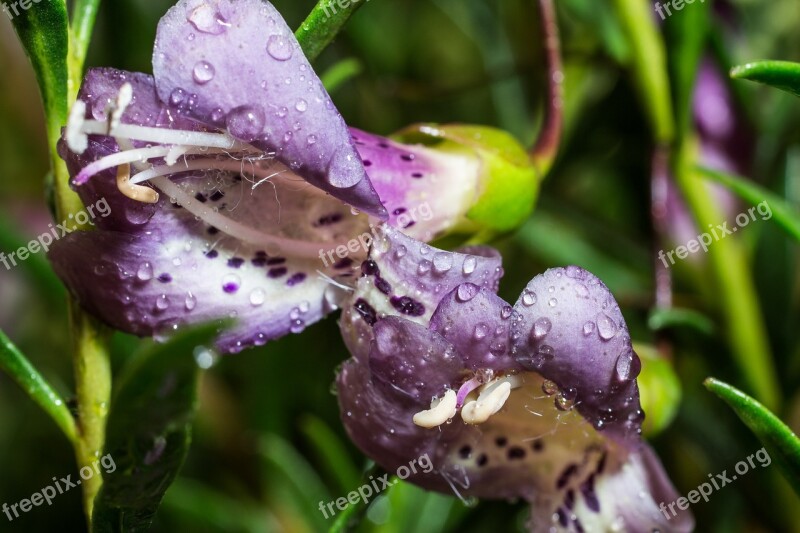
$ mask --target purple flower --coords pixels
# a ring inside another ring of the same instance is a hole
[[[87,73],[60,146],[78,192],[87,207],[104,198],[112,209],[109,216],[96,219],[97,231],[74,233],[59,241],[49,254],[56,271],[83,306],[117,329],[143,336],[168,334],[183,325],[234,317],[238,325],[219,340],[221,350],[234,351],[303,329],[337,307],[337,288],[354,277],[354,259],[363,260],[376,223],[384,219],[416,238],[428,240],[458,225],[481,195],[482,160],[477,150],[439,150],[422,145],[407,145],[348,128],[275,7],[260,0],[183,0],[169,10],[159,24],[153,58],[154,76],[98,68]]]
[[[532,279],[513,307],[495,294],[502,271],[499,256],[488,249],[468,249],[461,253],[444,252],[414,241],[387,227],[362,269],[363,274],[352,297],[343,308],[341,327],[353,356],[342,368],[337,383],[342,419],[353,441],[389,473],[427,453],[433,462],[434,471],[413,473],[409,480],[425,488],[467,496],[527,500],[533,508],[529,525],[532,531],[689,531],[694,523],[688,511],[673,515],[666,506],[678,497],[654,454],[640,439],[642,413],[636,379],[641,368],[618,305],[604,283],[580,267],[554,268]]]

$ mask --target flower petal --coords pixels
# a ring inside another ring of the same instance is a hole
[[[272,5],[262,0],[181,0],[167,12],[159,24],[153,58],[154,75],[160,99],[209,126],[224,127],[234,136],[262,150],[275,153],[277,158],[320,189],[374,216],[385,219],[386,213],[364,170],[344,121],[302,52],[292,32]]]
[[[463,223],[467,212],[471,209],[478,197],[481,166],[479,159],[469,151],[450,152],[429,148],[421,144],[401,144],[390,139],[351,128],[352,135],[369,177],[389,214],[389,224],[418,240],[427,242]]]
[[[633,350],[625,321],[611,292],[597,277],[579,267],[572,266],[565,268],[553,268],[533,278],[515,305],[519,318],[512,329],[513,351],[518,362],[527,369],[535,370],[546,378],[555,382],[560,388],[574,392],[576,408],[595,426],[619,438],[635,442],[639,439],[643,414],[640,408],[638,390],[635,379],[641,368],[640,360]]]

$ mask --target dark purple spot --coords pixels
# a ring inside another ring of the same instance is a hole
[[[364,276],[376,275],[380,275],[380,270],[376,262],[370,259],[363,262],[361,266],[361,271]]]
[[[216,191],[209,197],[211,201],[215,202],[221,200],[225,195],[225,193],[221,191]]]
[[[231,294],[237,292],[239,288],[238,284],[234,282],[229,282],[222,285],[222,288],[225,293]]]
[[[564,507],[560,507],[557,511],[558,520],[560,524],[565,528],[568,524],[568,519],[567,514],[563,508]]]
[[[344,258],[332,266],[336,269],[341,269],[350,267],[353,263],[353,260],[350,258]]]
[[[244,264],[245,260],[242,258],[237,257],[233,257],[228,260],[227,265],[229,267],[238,269],[239,268]]]
[[[257,267],[261,267],[266,266],[268,261],[266,257],[262,257],[258,256],[251,260],[252,264]]]
[[[369,160],[364,160],[363,163],[364,166],[367,167],[372,166],[372,162]]]
[[[565,495],[564,502],[566,507],[571,510],[574,508],[575,500],[575,493],[573,489],[569,489],[566,493]]]
[[[497,437],[495,440],[495,444],[499,447],[504,447],[508,444],[508,439],[505,437],[500,436],[502,437]]]
[[[416,223],[417,222],[412,220],[404,226],[404,229],[409,228],[415,225]]]
[[[393,212],[394,215],[400,215],[406,212],[408,210],[405,208],[402,207],[395,209]]]
[[[556,485],[557,489],[561,489],[565,487],[569,481],[570,477],[577,473],[578,469],[578,465],[574,463],[566,467],[557,480]]]
[[[384,294],[389,295],[392,290],[392,288],[389,282],[379,276],[376,276],[375,281],[375,285],[378,290]]]
[[[326,226],[340,222],[343,218],[343,215],[340,213],[333,213],[321,217],[315,222],[312,225],[315,227]]]
[[[597,474],[602,474],[604,470],[606,464],[607,456],[607,452],[603,452],[603,454],[600,459],[597,466],[596,471]]]
[[[305,273],[299,272],[294,274],[287,280],[286,284],[289,286],[293,286],[298,284],[302,282],[306,279],[307,275]]]
[[[531,447],[533,451],[537,452],[541,452],[544,448],[544,442],[541,440],[536,440],[532,443]]]
[[[581,484],[580,489],[587,507],[594,512],[600,512],[600,504],[594,489],[594,474],[592,474]]]
[[[390,146],[388,143],[384,142],[379,142],[378,145],[381,149],[382,148],[386,149],[390,147]]]
[[[522,459],[525,457],[526,453],[524,449],[520,447],[516,446],[512,446],[512,447],[508,449],[507,456],[509,460],[513,460]]]
[[[423,178],[424,174],[419,172],[415,172],[411,174],[412,177],[418,179]]]
[[[286,267],[278,267],[276,268],[271,268],[268,272],[268,277],[273,278],[278,278],[284,275],[289,271]]]
[[[215,227],[212,226],[207,229],[207,233],[211,235],[214,235],[219,233],[219,229],[218,229]]]
[[[400,313],[412,316],[421,316],[425,314],[425,308],[421,303],[407,296],[399,297],[394,296],[390,298],[390,302]]]
[[[577,517],[574,517],[573,522],[574,528],[575,526],[576,533],[584,533],[585,531]]]
[[[476,462],[479,467],[481,467],[485,466],[488,462],[488,458],[486,454],[481,454],[478,458]]]
[[[286,261],[286,259],[281,257],[274,257],[276,258],[271,258],[267,260],[267,265],[273,266],[274,265],[284,264]]]
[[[243,176],[240,174],[235,176],[234,179],[235,182],[241,182],[243,180]]]
[[[268,254],[265,252],[267,251],[259,250],[255,252],[254,256],[257,257],[267,257]]]
[[[415,157],[413,154],[402,154],[401,157],[404,161],[413,161]]]
[[[205,253],[206,257],[211,259],[215,258],[219,255],[217,250],[211,250]]]
[[[203,194],[198,192],[195,196],[195,199],[201,203],[206,203],[207,199],[207,197]]]
[[[173,279],[171,275],[167,273],[162,273],[157,278],[159,282],[164,283],[170,283]]]
[[[459,450],[459,456],[463,459],[468,459],[470,456],[472,451],[470,446],[468,445],[463,445]]]
[[[356,310],[368,325],[373,326],[377,320],[377,316],[376,312],[372,306],[363,299],[359,298],[354,305],[355,310]]]

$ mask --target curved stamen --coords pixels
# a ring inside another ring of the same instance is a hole
[[[157,203],[159,199],[159,193],[148,187],[132,184],[130,182],[130,163],[126,163],[117,167],[117,187],[125,196],[134,200],[146,203]]]
[[[132,177],[131,183],[135,184],[139,184],[157,177],[190,171],[207,170],[224,170],[241,173],[245,171],[245,163],[250,163],[251,168],[249,173],[255,177],[264,178],[273,176],[274,172],[259,167],[254,164],[254,161],[245,159],[241,160],[232,159],[224,160],[212,158],[203,158],[201,159],[191,159],[184,162],[173,165],[164,165],[150,168],[138,173]]]

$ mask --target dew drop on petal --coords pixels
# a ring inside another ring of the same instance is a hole
[[[431,261],[427,260],[428,259],[424,259],[420,261],[420,262],[417,270],[419,275],[423,275],[429,272],[430,272],[432,265]]]
[[[404,257],[407,253],[407,248],[403,245],[399,245],[395,250],[394,254],[396,259],[400,259]]]
[[[552,325],[551,321],[545,317],[541,317],[535,321],[533,327],[533,337],[536,339],[540,339],[544,337],[548,334],[551,329]]]
[[[147,281],[153,278],[153,268],[150,262],[143,262],[139,267],[136,274],[137,278],[141,281]]]
[[[472,256],[468,256],[464,261],[462,270],[465,275],[468,275],[474,272],[477,266],[477,259]]]
[[[264,290],[259,288],[252,291],[249,296],[249,300],[252,306],[257,307],[263,305],[266,299],[266,294]]]
[[[307,102],[303,99],[299,99],[296,103],[295,105],[295,109],[299,112],[304,112],[307,110],[308,106]]]
[[[597,318],[597,327],[599,336],[604,340],[608,340],[612,338],[616,335],[617,331],[617,325],[609,316],[604,313],[600,313]]]
[[[196,307],[197,300],[195,296],[190,292],[186,295],[184,303],[186,310],[191,311]]]
[[[513,313],[513,309],[511,306],[505,305],[501,310],[501,318],[505,320],[509,318]]]
[[[456,293],[457,300],[461,302],[467,302],[473,299],[477,295],[480,290],[478,286],[470,283],[466,283],[458,286]]]
[[[278,34],[273,34],[268,38],[267,45],[267,53],[273,58],[279,61],[285,61],[291,58],[293,54],[292,44],[290,40],[283,36]]]
[[[579,283],[575,285],[575,291],[578,297],[583,298],[588,298],[589,296],[589,291],[587,287],[583,283]]]
[[[208,4],[204,3],[193,10],[188,17],[189,22],[199,31],[207,34],[218,35],[225,32],[227,24],[225,20],[222,16],[215,8]]]
[[[487,333],[488,335],[489,327],[484,323],[479,323],[475,326],[474,335],[475,340],[480,340],[486,337]]]
[[[433,257],[433,262],[434,270],[438,273],[444,273],[448,271],[452,268],[453,262],[453,258],[452,254],[445,252],[437,252]]]
[[[619,355],[616,362],[616,372],[618,380],[623,382],[629,380],[631,376],[631,369],[633,357],[632,352],[628,350]]]
[[[555,351],[553,347],[549,345],[545,344],[539,347],[537,354],[545,359],[551,359],[555,356]]]
[[[348,188],[357,185],[361,180],[364,172],[361,160],[347,147],[342,147],[332,156],[328,164],[328,173],[327,180],[330,185],[337,188]]]
[[[583,328],[583,332],[584,336],[588,336],[591,335],[595,328],[595,326],[594,322],[590,321],[589,321],[584,324]]]
[[[548,380],[544,380],[542,384],[542,390],[546,395],[551,396],[558,392],[558,387],[555,382]]]
[[[256,138],[263,130],[265,122],[265,117],[263,112],[260,107],[253,105],[243,105],[232,110],[227,117],[227,127],[232,136],[248,142]]]
[[[155,307],[160,311],[166,310],[169,306],[170,303],[168,298],[165,294],[161,294],[158,298],[157,296]]]
[[[535,304],[537,300],[536,294],[533,292],[526,289],[522,297],[522,301],[523,305],[529,307]]]
[[[551,307],[555,307],[557,304],[557,299],[555,298],[551,298],[548,302],[549,306]]]
[[[316,143],[317,142],[317,138],[315,135],[311,134],[307,136],[307,143],[310,145],[312,145]]]
[[[193,77],[196,83],[201,85],[207,83],[213,79],[215,75],[215,69],[212,64],[206,61],[200,61],[195,64],[193,71]]]

